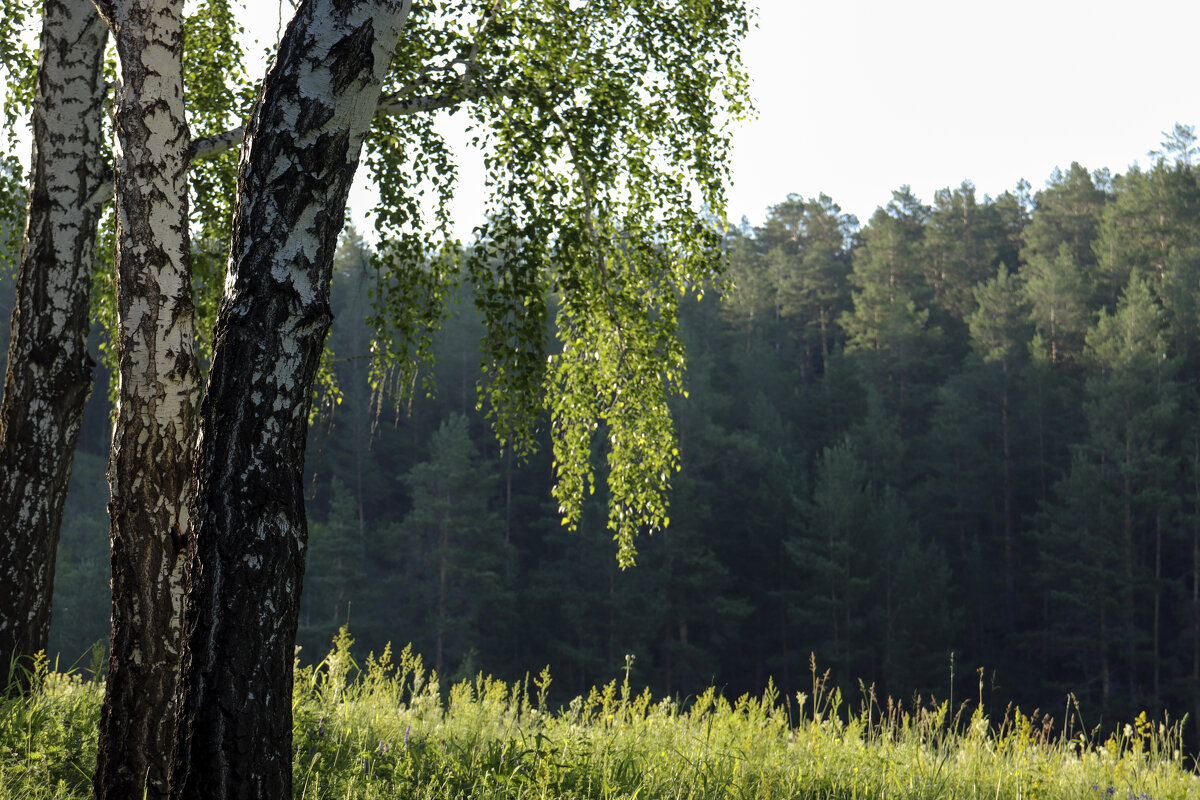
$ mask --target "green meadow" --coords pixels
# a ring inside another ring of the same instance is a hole
[[[395,656],[390,649],[357,663],[344,631],[327,658],[315,667],[297,668],[294,704],[294,797],[312,800],[319,798],[540,798],[819,799],[850,798],[1035,800],[1180,800],[1200,797],[1200,779],[1185,760],[1178,726],[1135,719],[1105,739],[1078,729],[1078,709],[1063,709],[1066,726],[1054,718],[1010,709],[994,717],[971,702],[952,708],[948,702],[897,703],[873,698],[868,688],[857,708],[849,708],[814,669],[811,691],[784,698],[770,688],[760,697],[724,698],[714,689],[687,700],[654,697],[619,678],[555,708],[547,702],[553,678],[545,671],[513,685],[482,676],[446,688],[409,648]],[[88,798],[103,685],[85,672],[61,672],[44,668],[34,694],[6,699],[0,707],[0,799],[28,800]]]

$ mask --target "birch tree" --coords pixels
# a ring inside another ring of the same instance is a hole
[[[199,375],[193,351],[194,331],[187,188],[189,133],[184,111],[183,0],[98,0],[95,5],[114,36],[118,67],[113,119],[113,149],[117,331],[117,401],[109,468],[113,607],[109,665],[94,786],[98,797],[162,796],[166,789],[165,758],[170,739],[171,706],[178,663],[178,637],[183,575],[182,544],[188,525],[185,500],[189,483]]]
[[[291,716],[292,663],[307,535],[301,479],[308,411],[320,356],[331,319],[328,297],[335,249],[355,168],[399,34],[411,7],[408,2],[339,3],[320,0],[302,4],[286,33],[246,132],[225,293],[218,313],[213,361],[202,410],[196,482],[192,499],[194,521],[176,739],[171,768],[172,797],[285,797],[291,793]]]
[[[104,87],[103,62],[106,32],[89,0],[48,0],[44,3],[31,122],[33,141],[27,205],[0,419],[0,683],[26,676],[30,657],[47,648],[56,547],[73,455],[84,407],[91,390],[93,363],[87,351],[89,291],[97,223],[105,201],[108,178],[101,154]]]
[[[446,287],[465,276],[474,282],[488,330],[482,396],[505,447],[520,449],[533,440],[535,411],[550,408],[561,513],[570,526],[598,480],[609,483],[610,522],[622,564],[633,561],[635,532],[667,525],[666,488],[679,463],[666,398],[682,377],[683,355],[676,331],[677,301],[713,277],[729,142],[726,126],[746,110],[738,47],[748,21],[741,1],[490,0],[412,5],[408,0],[303,0],[284,36],[244,131],[226,274],[192,464],[197,386],[187,191],[188,161],[242,140],[239,128],[191,143],[184,113],[182,7],[176,0],[95,0],[115,39],[119,65],[114,121],[116,220],[118,406],[111,465],[114,635],[96,781],[97,796],[280,797],[291,792],[291,669],[307,534],[300,485],[307,415],[330,316],[328,295],[334,247],[363,145],[383,200],[377,228],[382,241],[376,304],[375,386],[408,385],[440,317]],[[462,110],[486,158],[492,205],[468,259],[449,238],[453,161],[433,127],[434,112]],[[603,474],[595,472],[590,453],[603,425],[608,456]],[[553,296],[559,341],[544,339]],[[418,198],[431,188],[438,199],[429,214]],[[175,653],[182,652],[178,686],[171,701]]]
[[[665,486],[677,463],[665,393],[683,370],[674,317],[680,293],[701,287],[712,272],[718,232],[699,215],[701,202],[721,209],[727,139],[717,109],[740,112],[744,88],[736,53],[746,16],[738,3],[467,3],[458,8],[458,22],[396,2],[342,4],[327,0],[302,3],[286,33],[246,132],[226,287],[214,338],[214,360],[201,412],[177,727],[171,772],[173,797],[275,797],[291,787],[290,688],[306,532],[301,486],[305,421],[328,319],[331,265],[349,183],[373,114],[378,118],[367,154],[386,201],[379,229],[387,259],[376,304],[378,379],[405,368],[426,343],[453,266],[418,226],[417,185],[399,179],[400,168],[430,174],[434,189],[444,189],[448,167],[424,111],[465,106],[487,149],[493,213],[467,266],[489,326],[486,400],[505,444],[517,447],[531,432],[530,415],[548,394],[554,429],[559,501],[568,525],[578,518],[581,500],[595,480],[589,456],[599,421],[608,425],[611,525],[623,559],[631,560],[636,525],[666,525]],[[542,332],[550,293],[559,295],[559,352],[549,358]],[[433,213],[434,234],[448,222],[443,204]]]

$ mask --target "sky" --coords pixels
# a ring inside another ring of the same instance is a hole
[[[1026,178],[1035,191],[1043,187],[1054,169],[1078,161],[1091,170],[1104,167],[1120,173],[1155,149],[1175,123],[1200,124],[1196,35],[1200,28],[1200,4],[1192,0],[1145,0],[1135,3],[1112,0],[1008,0],[988,3],[957,0],[764,0],[759,5],[758,28],[749,35],[743,52],[760,115],[736,134],[729,216],[761,223],[766,209],[793,192],[809,198],[823,192],[865,223],[878,206],[887,204],[893,189],[908,183],[919,198],[930,203],[936,190],[971,179],[979,194],[999,195]]]
[[[1091,170],[1106,167],[1118,174],[1156,148],[1175,123],[1200,124],[1200,67],[1195,58],[1200,6],[1196,0],[1007,0],[1000,2],[944,0],[748,0],[757,10],[757,27],[748,35],[743,53],[759,115],[735,130],[728,218],[762,224],[767,209],[793,193],[810,198],[824,192],[864,223],[904,183],[928,203],[937,189],[972,180],[979,194],[999,195],[1025,178],[1035,190],[1042,188],[1054,169],[1078,161]],[[459,232],[465,237],[482,216],[482,171],[476,158],[460,161]],[[247,29],[271,41],[278,31],[278,2],[248,0],[253,11]],[[360,184],[350,197],[360,229],[369,225],[362,213],[373,203],[370,189]]]

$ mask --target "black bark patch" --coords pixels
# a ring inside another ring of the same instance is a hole
[[[335,94],[342,94],[351,83],[357,80],[366,85],[369,81],[374,65],[373,49],[375,34],[372,21],[368,20],[350,34],[340,40],[331,47],[329,54],[332,83]]]

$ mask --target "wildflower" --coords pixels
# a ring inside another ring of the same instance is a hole
[[[403,739],[405,748],[407,748],[409,744],[409,737],[411,729],[411,725],[407,725],[405,730]]]

